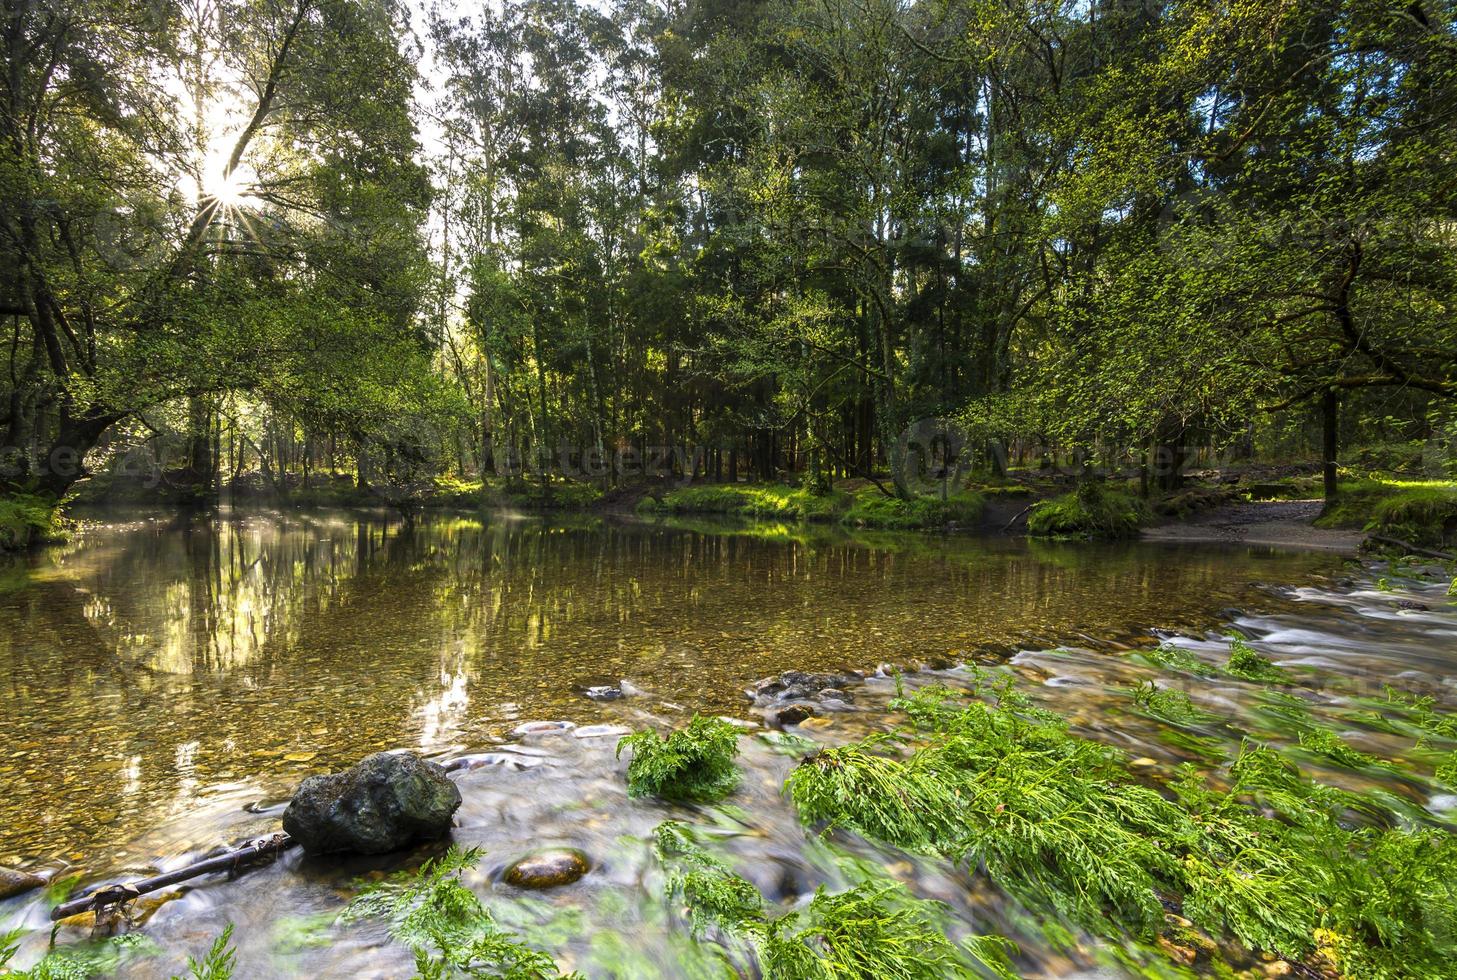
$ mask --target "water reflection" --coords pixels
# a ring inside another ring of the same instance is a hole
[[[184,843],[167,815],[279,799],[305,774],[348,763],[376,749],[409,746],[436,753],[484,745],[525,718],[562,717],[583,722],[611,719],[620,708],[587,699],[585,688],[627,679],[646,692],[633,711],[742,713],[742,689],[756,677],[792,667],[820,670],[953,660],[1073,642],[1210,626],[1222,607],[1259,603],[1274,613],[1283,601],[1251,588],[1254,581],[1304,583],[1338,568],[1339,558],[1247,548],[1146,545],[1033,547],[1014,541],[590,522],[568,525],[439,517],[408,527],[368,518],[256,515],[184,523],[146,519],[99,525],[0,584],[0,693],[5,721],[0,766],[9,791],[0,802],[0,864],[62,863],[115,864]]]

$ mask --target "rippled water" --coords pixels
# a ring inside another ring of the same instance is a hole
[[[0,749],[0,865],[79,871],[88,880],[179,865],[209,846],[276,829],[282,802],[303,775],[345,766],[374,749],[410,747],[441,758],[492,749],[491,764],[457,775],[465,799],[455,839],[488,849],[475,884],[500,917],[568,965],[598,976],[678,976],[710,953],[670,925],[658,869],[642,839],[667,815],[703,826],[767,894],[788,902],[843,878],[846,853],[883,861],[924,895],[949,901],[962,928],[1015,930],[995,898],[954,869],[848,842],[811,841],[778,791],[793,759],[756,736],[743,739],[749,780],[727,805],[695,811],[627,799],[611,738],[556,734],[501,740],[520,721],[545,718],[639,726],[708,711],[756,721],[742,690],[755,679],[781,670],[920,665],[955,683],[955,661],[1010,662],[1042,699],[1088,731],[1162,765],[1188,754],[1128,708],[1127,687],[1152,673],[1122,653],[1165,637],[1214,658],[1231,623],[1279,662],[1322,670],[1333,693],[1311,696],[1316,708],[1392,680],[1446,696],[1457,661],[1457,619],[1432,584],[1428,612],[1398,609],[1395,594],[1337,581],[1352,573],[1337,555],[1247,547],[1171,545],[1032,545],[1018,540],[802,532],[781,528],[429,519],[412,528],[349,517],[259,515],[180,524],[167,518],[113,521],[87,529],[73,544],[0,571],[0,697],[5,723]],[[209,879],[156,911],[144,928],[166,951],[132,970],[163,977],[233,921],[243,976],[402,975],[409,960],[376,929],[333,925],[355,875],[422,856],[328,865],[294,855],[231,883]],[[577,885],[529,897],[495,880],[509,860],[546,843],[582,847],[597,866]],[[850,713],[817,720],[804,734],[839,741],[881,725],[892,682],[870,677]],[[1264,710],[1232,685],[1208,682],[1195,699],[1258,733]],[[0,925],[44,920],[35,896],[0,903]],[[1062,974],[1070,964],[1034,948],[1022,966]],[[601,704],[585,690],[626,680],[627,697]]]

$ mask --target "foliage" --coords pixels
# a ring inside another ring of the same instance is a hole
[[[16,980],[84,980],[115,975],[136,959],[156,952],[156,945],[141,933],[128,933],[98,941],[50,949],[36,964],[26,971],[12,971],[7,967],[17,951],[22,930],[15,930],[6,934],[0,934],[0,976],[12,977]]]
[[[1037,503],[1028,517],[1028,534],[1041,537],[1081,537],[1114,538],[1134,536],[1147,519],[1148,511],[1144,502],[1123,492],[1109,488],[1096,481],[1089,481],[1082,484],[1076,491]]]
[[[844,523],[861,527],[895,529],[940,528],[953,524],[962,526],[973,525],[979,520],[985,507],[985,497],[967,490],[951,494],[944,500],[934,495],[916,496],[907,500],[870,491],[864,491],[855,495],[853,505],[842,517]]]
[[[1015,710],[973,702],[963,708],[944,710],[944,692],[921,693],[906,704],[920,729],[934,736],[904,760],[883,755],[892,740],[883,736],[823,752],[803,762],[791,775],[786,785],[804,820],[842,826],[909,850],[939,854],[980,865],[999,886],[1031,907],[1048,910],[1095,933],[1123,929],[1144,937],[1155,935],[1164,915],[1156,897],[1177,878],[1177,863],[1161,840],[1179,822],[1179,812],[1154,791],[1128,783],[1117,751],[1069,734],[1061,724],[1039,718],[1025,719]]]
[[[508,980],[544,980],[561,975],[549,955],[528,947],[499,927],[474,893],[460,881],[461,874],[477,864],[481,852],[452,846],[444,855],[426,862],[417,874],[371,884],[352,901],[340,918],[345,922],[379,918],[388,924],[391,936],[414,952],[417,973],[424,978],[469,977],[499,977]]]
[[[1178,690],[1160,687],[1151,681],[1144,681],[1132,690],[1133,702],[1155,717],[1171,724],[1186,726],[1209,720],[1210,716],[1198,709],[1187,694]]]
[[[707,485],[683,487],[665,493],[660,503],[652,497],[642,498],[642,509],[650,512],[659,510],[675,513],[710,513],[819,522],[836,521],[849,503],[844,494],[819,494],[807,489],[773,484],[759,485]]]
[[[900,883],[868,880],[836,895],[819,888],[807,907],[770,917],[757,889],[699,846],[685,825],[671,822],[660,825],[655,832],[657,854],[671,868],[667,887],[670,895],[681,895],[687,903],[695,934],[711,925],[748,940],[757,950],[765,976],[771,980],[833,980],[839,978],[922,980],[947,977],[969,978],[979,976],[974,963],[1003,977],[1012,977],[1006,955],[1012,945],[994,937],[975,937],[959,948],[946,935],[944,906],[912,897]]]
[[[1448,976],[1457,944],[1456,844],[1445,830],[1398,826],[1379,797],[1365,797],[1313,782],[1273,748],[1246,743],[1222,783],[1212,783],[1191,765],[1184,765],[1166,795],[1136,784],[1120,752],[1077,737],[1001,692],[997,704],[957,701],[947,690],[930,688],[900,702],[912,725],[897,736],[877,736],[812,757],[792,773],[787,785],[805,820],[845,827],[897,846],[975,861],[1004,890],[1041,915],[1111,937],[1123,932],[1147,938],[1163,928],[1161,899],[1172,899],[1199,929],[1233,938],[1249,948],[1299,958],[1321,952],[1335,961],[1344,975],[1383,977]],[[1375,827],[1350,819],[1355,812],[1369,816]]]
[[[27,494],[0,495],[0,552],[21,549],[33,542],[55,538],[64,533],[65,526],[59,515],[58,506],[48,498]]]
[[[1161,669],[1200,676],[1212,676],[1217,673],[1217,669],[1211,665],[1206,663],[1192,652],[1170,643],[1165,643],[1152,650],[1141,651],[1138,656]]]
[[[1290,679],[1289,673],[1258,653],[1242,638],[1236,635],[1230,637],[1230,655],[1224,669],[1227,674],[1244,680],[1268,683],[1287,683]]]
[[[190,980],[230,980],[235,970],[235,952],[229,945],[234,926],[230,923],[214,942],[206,955],[200,960],[189,957],[188,966]]]
[[[617,745],[618,756],[625,748],[633,751],[627,774],[629,792],[634,796],[657,796],[665,799],[692,802],[713,802],[731,793],[741,778],[734,761],[738,753],[738,729],[728,721],[695,715],[685,727],[661,736],[650,728],[622,738]]]

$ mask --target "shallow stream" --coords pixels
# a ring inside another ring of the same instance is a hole
[[[663,873],[647,843],[653,827],[670,816],[691,823],[769,897],[790,906],[826,883],[840,887],[865,859],[952,907],[951,929],[1014,935],[1026,975],[1069,975],[1096,968],[1098,949],[1052,952],[990,886],[942,861],[911,859],[844,834],[817,840],[779,790],[798,756],[763,735],[762,714],[744,694],[755,680],[787,670],[866,671],[845,711],[822,711],[798,732],[821,743],[840,743],[888,724],[889,666],[916,670],[909,683],[965,681],[968,661],[1016,672],[1027,694],[1155,771],[1243,737],[1294,740],[1281,699],[1228,679],[1201,680],[1187,692],[1221,721],[1181,740],[1134,708],[1129,690],[1158,672],[1129,653],[1171,641],[1214,663],[1226,656],[1229,630],[1308,680],[1295,692],[1307,709],[1340,725],[1353,747],[1383,756],[1400,750],[1377,731],[1350,726],[1351,713],[1390,684],[1457,704],[1457,613],[1438,578],[1350,565],[1341,554],[1228,545],[1031,543],[1017,539],[855,534],[784,527],[428,518],[414,526],[344,515],[240,514],[183,523],[170,516],[108,515],[67,544],[0,569],[0,865],[94,882],[176,868],[216,846],[275,831],[287,796],[304,775],[343,768],[373,750],[409,748],[441,760],[469,755],[476,765],[455,775],[465,800],[454,839],[487,852],[470,881],[500,919],[569,968],[594,977],[721,975],[722,950],[691,939],[662,891]],[[359,877],[418,863],[426,853],[338,864],[290,854],[268,869],[202,880],[147,912],[141,931],[156,947],[127,966],[127,976],[170,976],[232,922],[240,977],[407,976],[411,959],[375,926],[336,923]],[[613,727],[672,726],[697,711],[744,720],[744,785],[723,805],[693,809],[627,798]],[[499,881],[509,861],[549,844],[582,849],[594,868],[574,886],[528,894]],[[46,904],[34,893],[0,903],[0,929],[31,928],[17,965],[38,957],[47,940]],[[1444,821],[1457,802],[1393,774],[1386,787],[1428,820]],[[512,736],[525,721],[575,722],[578,729]],[[59,941],[84,939],[84,929],[64,928]]]

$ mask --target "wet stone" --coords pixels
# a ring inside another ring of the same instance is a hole
[[[608,701],[620,699],[625,696],[624,692],[620,687],[608,685],[588,687],[585,692],[588,698],[598,701]]]
[[[770,728],[781,729],[787,726],[797,725],[814,715],[814,710],[810,705],[797,703],[780,707],[770,709],[765,716],[766,723]]]
[[[504,876],[506,882],[517,887],[529,889],[545,889],[562,886],[577,881],[590,870],[591,865],[585,854],[573,849],[559,848],[537,852],[519,860],[507,869]]]
[[[453,815],[462,802],[461,794],[442,767],[411,753],[376,753],[345,772],[309,777],[300,785],[283,816],[283,828],[310,854],[350,853],[375,854],[399,850],[419,840],[437,839],[449,832]]]
[[[31,873],[0,867],[0,900],[7,899],[34,889],[44,887],[47,883],[45,879]]]
[[[1395,603],[1398,609],[1410,611],[1429,611],[1430,607],[1423,603],[1407,599],[1400,599]]]

